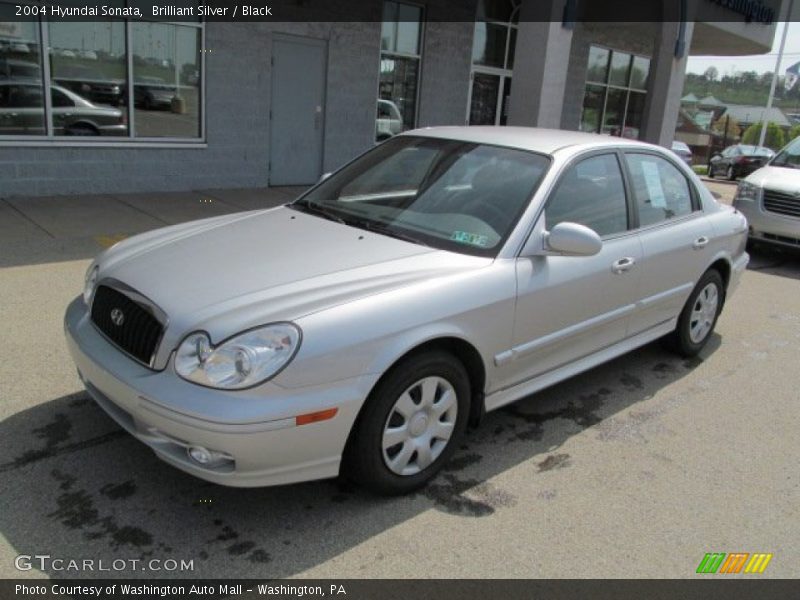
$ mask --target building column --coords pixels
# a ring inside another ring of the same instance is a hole
[[[509,103],[508,125],[515,125],[560,128],[572,40],[572,28],[562,25],[563,11],[567,0],[556,0],[552,2],[542,2],[538,0],[523,0],[520,13],[513,72],[512,88]]]
[[[641,140],[666,147],[670,147],[674,137],[683,89],[685,73],[694,24],[690,22],[684,23],[683,48],[680,56],[676,56],[676,44],[680,36],[681,22],[667,21],[659,24],[651,62],[640,136]]]

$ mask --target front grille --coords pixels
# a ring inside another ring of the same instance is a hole
[[[800,217],[800,197],[771,190],[764,190],[763,205],[765,210],[770,212],[795,217]]]
[[[772,234],[768,233],[763,233],[762,236],[766,239],[793,245],[800,246],[800,239]]]
[[[100,285],[95,292],[91,312],[91,319],[98,329],[111,341],[138,361],[150,366],[162,334],[162,326],[149,310],[122,293],[108,286]],[[117,317],[117,323],[115,323],[112,313]],[[121,311],[122,319],[120,319],[117,311]]]

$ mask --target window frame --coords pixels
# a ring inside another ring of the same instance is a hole
[[[381,4],[382,16],[380,23],[382,27],[385,22],[396,24],[400,21],[384,21],[383,14],[387,2],[392,2],[396,4],[412,6],[420,9],[418,53],[414,54],[382,49],[380,39],[378,46],[378,65],[376,87],[376,108],[375,112],[377,121],[377,110],[378,100],[384,99],[380,97],[381,77],[381,64],[385,57],[390,58],[397,58],[412,59],[417,61],[417,78],[415,94],[415,107],[413,125],[410,129],[400,131],[400,133],[418,128],[419,124],[420,102],[423,77],[423,59],[425,39],[425,25],[426,5],[419,2],[402,0],[383,0]],[[383,140],[373,139],[373,145],[381,144]],[[377,132],[374,137],[377,138]]]
[[[629,196],[630,200],[629,204],[633,211],[635,219],[635,227],[630,231],[641,232],[672,225],[704,215],[704,208],[698,191],[691,178],[686,175],[677,162],[662,153],[645,148],[624,148],[619,150],[620,158],[624,173],[628,181]],[[692,210],[688,213],[677,217],[646,225],[641,225],[639,211],[639,203],[632,182],[632,176],[627,159],[627,155],[649,155],[663,160],[672,166],[685,180],[689,191]]]
[[[651,74],[653,57],[638,53],[620,50],[601,44],[592,43],[588,46],[590,52],[592,47],[608,51],[608,56],[606,64],[604,81],[588,80],[588,55],[587,59],[587,73],[584,77],[583,94],[584,100],[586,96],[586,90],[589,85],[602,88],[602,108],[598,117],[598,130],[590,132],[608,135],[603,133],[603,129],[607,111],[609,94],[610,90],[617,90],[625,92],[625,99],[622,122],[620,126],[620,134],[612,137],[621,137],[625,139],[623,134],[627,125],[631,95],[635,93],[642,94],[646,97],[649,92],[647,88]],[[611,84],[611,66],[615,54],[623,54],[628,56],[627,76],[625,85]],[[648,60],[649,66],[645,82],[645,87],[632,87],[633,69],[636,58],[643,58]],[[579,128],[583,123],[583,105],[578,123]]]
[[[44,104],[44,135],[18,135],[0,136],[0,147],[76,147],[91,148],[116,147],[207,148],[206,103],[206,19],[196,21],[164,21],[147,18],[138,19],[132,18],[111,20],[124,23],[125,38],[127,111],[128,136],[73,137],[55,134],[54,127],[52,99],[50,93],[45,93],[51,86],[49,25],[60,21],[52,21],[46,16],[38,16],[34,22],[39,36],[39,46]],[[200,31],[200,55],[199,59],[200,83],[198,91],[198,103],[199,135],[195,137],[183,137],[169,136],[147,137],[135,135],[133,52],[132,32],[134,23],[156,23],[193,28]],[[30,0],[23,0],[12,3],[3,0],[2,4],[12,6],[19,4],[39,6],[37,2]]]

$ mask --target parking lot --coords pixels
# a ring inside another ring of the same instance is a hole
[[[480,428],[471,432],[443,474],[424,490],[403,498],[376,498],[339,480],[263,489],[230,489],[199,481],[162,463],[146,447],[123,432],[83,392],[63,340],[62,317],[67,303],[79,293],[90,257],[123,236],[173,222],[286,202],[297,190],[275,189],[83,198],[0,199],[0,300],[4,330],[0,360],[0,453],[0,577],[174,576],[179,577],[446,577],[692,577],[706,552],[766,552],[774,555],[763,577],[800,576],[800,391],[797,350],[800,345],[800,255],[758,248],[735,296],[727,304],[712,340],[699,359],[682,360],[654,343],[487,416]],[[194,571],[63,572],[49,569],[18,572],[13,561],[19,554],[44,554],[67,559],[193,560]],[[708,185],[729,202],[734,186],[715,181]]]

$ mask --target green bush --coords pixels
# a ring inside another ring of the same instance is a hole
[[[800,136],[800,124],[799,124],[792,126],[788,133],[788,137],[787,142],[792,140],[799,136]]]
[[[783,147],[786,142],[783,130],[774,122],[767,123],[766,135],[764,145],[776,151]],[[762,124],[761,122],[753,124],[746,129],[742,137],[741,143],[749,145],[758,145]]]
[[[707,165],[694,165],[693,164],[692,169],[696,174],[701,175],[706,175],[708,170]]]

